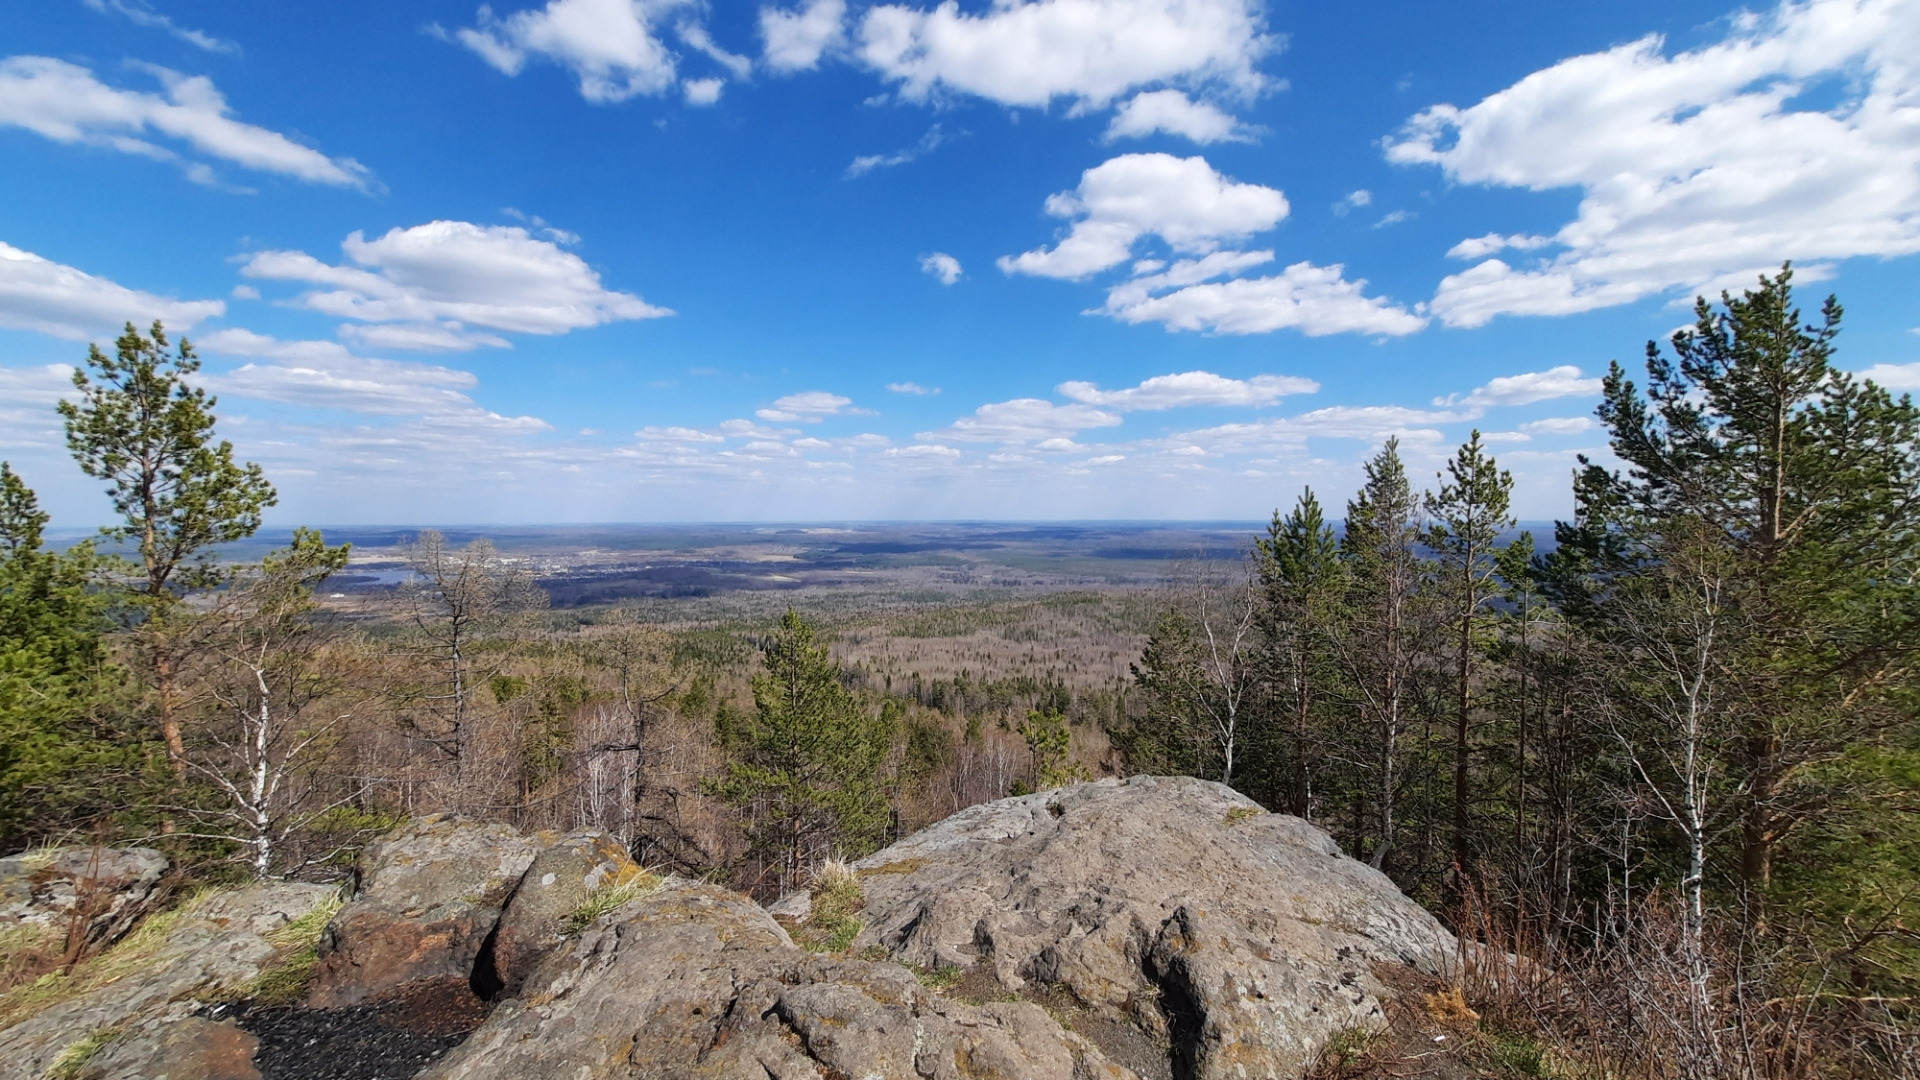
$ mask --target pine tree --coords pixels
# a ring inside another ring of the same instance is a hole
[[[1434,519],[1423,540],[1437,556],[1436,578],[1453,636],[1453,874],[1456,884],[1472,871],[1474,854],[1470,837],[1471,716],[1478,634],[1487,603],[1497,595],[1497,537],[1514,523],[1508,511],[1513,480],[1483,449],[1477,428],[1449,464],[1438,492],[1426,496],[1426,513]]]
[[[783,892],[802,883],[806,870],[830,854],[860,855],[873,848],[888,826],[888,806],[879,772],[891,748],[892,730],[879,716],[871,715],[841,683],[839,668],[824,645],[816,643],[816,630],[790,608],[763,649],[764,671],[752,680],[756,712],[747,720],[739,759],[728,763],[726,777],[708,789],[735,806],[758,808],[760,815],[750,828],[755,852],[779,867],[779,886]]]
[[[1663,536],[1700,535],[1729,554],[1726,601],[1751,631],[1735,664],[1741,736],[1726,767],[1737,782],[1741,808],[1739,876],[1762,895],[1771,879],[1776,849],[1821,801],[1816,768],[1863,734],[1906,714],[1890,697],[1920,643],[1920,409],[1831,366],[1843,309],[1830,296],[1817,322],[1806,322],[1793,303],[1790,266],[1737,299],[1723,292],[1719,306],[1699,300],[1695,325],[1672,336],[1673,359],[1649,342],[1645,397],[1616,362],[1607,376],[1600,416],[1627,471],[1589,493],[1629,546],[1625,563],[1660,559]]]
[[[1315,776],[1325,755],[1319,744],[1317,716],[1332,693],[1328,642],[1347,590],[1346,570],[1339,558],[1339,543],[1310,487],[1283,518],[1276,509],[1267,536],[1256,541],[1263,605],[1261,622],[1267,656],[1268,680],[1274,687],[1275,727],[1285,733],[1286,749],[1275,756],[1281,759],[1278,803],[1297,816],[1312,818]]]
[[[106,594],[93,586],[99,561],[90,542],[59,552],[46,549],[43,531],[49,519],[33,492],[8,464],[0,461],[0,849],[15,850],[32,837],[67,830],[116,809],[104,796],[119,785],[106,783],[139,773],[140,742],[120,727],[113,699],[120,679],[108,661],[104,635],[111,629]]]
[[[1414,670],[1419,661],[1417,611],[1425,572],[1414,546],[1419,534],[1419,507],[1398,451],[1398,438],[1391,438],[1365,466],[1365,485],[1348,506],[1341,555],[1349,573],[1351,617],[1335,640],[1369,732],[1364,744],[1369,751],[1374,825],[1371,865],[1381,867],[1394,847],[1397,834],[1398,797],[1406,768],[1403,752],[1412,715]]]
[[[276,503],[277,494],[257,464],[236,464],[230,442],[214,440],[216,399],[189,381],[201,365],[184,337],[171,355],[163,326],[156,320],[147,338],[128,323],[112,358],[91,345],[84,367],[73,374],[80,400],[59,402],[70,450],[87,476],[107,481],[109,496],[122,524],[106,532],[115,540],[135,542],[142,566],[133,604],[142,621],[142,642],[157,696],[157,724],[176,774],[185,768],[176,679],[180,660],[170,636],[181,599],[188,593],[219,587],[227,576],[212,554],[215,546],[249,537],[260,528],[262,511]]]

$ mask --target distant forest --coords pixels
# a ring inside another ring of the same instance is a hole
[[[276,488],[220,436],[192,347],[157,324],[90,351],[60,412],[76,464],[105,487],[119,522],[96,542],[54,546],[32,489],[0,463],[0,849],[92,840],[159,846],[192,881],[340,876],[366,841],[412,815],[449,811],[541,829],[606,828],[650,868],[720,878],[767,900],[805,885],[828,860],[857,857],[968,805],[1106,776],[1164,772],[1212,779],[1316,825],[1485,949],[1463,954],[1462,991],[1486,1023],[1534,1048],[1514,1075],[1713,1077],[1920,1076],[1920,670],[1920,408],[1834,366],[1841,305],[1801,312],[1787,267],[1746,293],[1697,302],[1694,325],[1647,347],[1643,371],[1611,365],[1598,411],[1619,468],[1582,459],[1573,479],[1574,515],[1542,536],[1514,529],[1510,478],[1475,432],[1430,484],[1410,475],[1395,440],[1377,450],[1339,520],[1307,489],[1244,552],[1175,562],[1158,592],[1077,591],[973,604],[904,605],[868,621],[769,611],[756,623],[660,623],[634,603],[598,603],[561,616],[523,561],[426,531],[406,543],[404,580],[349,610],[327,603],[327,582],[347,571],[349,549],[305,528],[253,562],[217,554],[257,534]],[[33,974],[0,950],[0,996]]]

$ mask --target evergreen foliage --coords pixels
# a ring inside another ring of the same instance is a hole
[[[888,806],[880,772],[892,747],[893,733],[886,717],[874,715],[842,685],[839,668],[811,625],[790,609],[763,647],[764,671],[753,679],[754,713],[740,725],[738,757],[728,763],[726,776],[710,784],[709,791],[734,805],[751,808],[750,840],[754,852],[776,872],[783,891],[804,880],[810,870],[832,854],[857,857],[876,847],[888,824]]]

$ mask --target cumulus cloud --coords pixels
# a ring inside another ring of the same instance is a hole
[[[1122,138],[1138,138],[1161,132],[1182,137],[1203,145],[1229,141],[1251,141],[1251,132],[1234,117],[1208,102],[1195,102],[1178,89],[1164,89],[1137,94],[1117,109],[1104,135],[1105,141],[1112,142]]]
[[[455,31],[450,36],[507,76],[517,76],[531,56],[546,59],[566,67],[577,79],[581,96],[591,103],[613,103],[641,95],[660,95],[676,82],[676,57],[664,42],[658,29],[679,9],[691,6],[693,0],[550,0],[544,7],[517,12],[502,19],[487,6],[480,7],[476,26]]]
[[[1858,373],[1862,378],[1871,380],[1884,389],[1896,392],[1920,390],[1920,362],[1903,364],[1875,364]]]
[[[371,415],[457,417],[484,415],[506,420],[479,408],[466,392],[479,383],[474,374],[440,366],[360,357],[333,341],[285,341],[244,329],[232,328],[213,332],[196,343],[204,353],[263,359],[268,363],[248,363],[232,371],[203,374],[203,382],[221,393],[306,407],[336,409]],[[517,421],[521,427],[531,422],[544,430],[546,422],[525,416]]]
[[[1166,441],[1167,447],[1198,446],[1213,454],[1227,455],[1297,448],[1311,438],[1359,439],[1374,444],[1394,435],[1416,444],[1438,444],[1445,440],[1438,426],[1466,419],[1460,413],[1424,410],[1392,405],[1369,406],[1333,406],[1290,417],[1279,417],[1247,423],[1228,424],[1176,434]]]
[[[241,51],[237,44],[194,29],[183,27],[142,0],[82,0],[89,9],[105,14],[117,14],[142,27],[163,30],[177,39],[209,52],[237,54]]]
[[[1549,245],[1553,242],[1551,238],[1537,235],[1516,234],[1504,236],[1494,232],[1480,237],[1462,240],[1447,252],[1448,257],[1466,260],[1480,259],[1503,249],[1531,250]]]
[[[961,450],[935,443],[924,443],[910,446],[890,449],[885,452],[887,456],[901,458],[940,458],[949,459],[961,456]]]
[[[939,387],[928,388],[914,382],[896,382],[887,384],[886,389],[892,392],[919,396],[936,395],[941,392]]]
[[[337,317],[399,327],[355,328],[346,332],[393,347],[457,348],[503,343],[499,338],[468,330],[469,325],[510,332],[551,334],[618,321],[652,318],[672,314],[631,294],[605,289],[598,274],[576,255],[515,226],[484,226],[455,221],[437,221],[409,228],[395,228],[372,241],[356,230],[341,245],[350,265],[330,265],[299,251],[266,251],[250,257],[241,272],[252,279],[304,282],[318,287],[297,296],[297,305]]]
[[[351,158],[333,158],[278,133],[234,119],[225,100],[208,77],[187,75],[151,65],[140,65],[160,82],[165,94],[118,89],[98,81],[88,69],[62,60],[29,55],[0,59],[0,124],[22,127],[59,142],[95,145],[181,165],[192,180],[213,182],[212,168],[154,140],[173,140],[201,155],[249,169],[316,183],[366,189],[371,174]]]
[[[935,277],[944,285],[952,286],[961,278],[963,272],[961,264],[954,256],[941,252],[935,252],[921,257],[919,263],[922,271]]]
[[[860,23],[858,57],[887,80],[899,83],[903,97],[919,100],[941,92],[979,96],[1008,106],[1044,107],[1059,98],[1083,107],[1101,107],[1134,89],[1160,83],[1211,84],[1250,96],[1266,85],[1255,65],[1279,44],[1266,34],[1258,0],[999,0],[979,14],[964,13],[951,1],[928,10],[891,3],[870,8]]]
[[[1464,395],[1455,394],[1433,400],[1434,405],[1444,407],[1463,406],[1475,409],[1523,405],[1565,397],[1598,395],[1602,388],[1602,379],[1584,377],[1580,368],[1572,365],[1561,365],[1545,371],[1498,377]]]
[[[180,301],[132,289],[0,242],[0,326],[41,332],[66,339],[85,340],[92,336],[115,334],[128,320],[143,326],[158,318],[175,331],[187,330],[200,321],[223,314],[226,306],[221,300]]]
[[[1040,399],[1027,398],[982,405],[970,416],[960,418],[947,428],[932,432],[923,432],[915,436],[923,442],[934,441],[985,442],[1008,444],[1036,442],[1056,437],[1069,437],[1085,429],[1115,426],[1122,422],[1116,414],[1083,404],[1059,405]]]
[[[1579,434],[1591,430],[1598,425],[1591,417],[1556,417],[1527,422],[1519,425],[1520,430],[1527,433],[1548,436],[1561,436]]]
[[[815,423],[833,415],[874,415],[870,410],[852,407],[851,399],[825,391],[807,391],[778,398],[771,407],[757,410],[755,415],[763,420],[782,423],[801,422]]]
[[[1232,334],[1266,333],[1289,327],[1312,337],[1348,332],[1390,336],[1411,334],[1426,326],[1427,319],[1383,298],[1364,295],[1365,279],[1346,280],[1342,265],[1319,266],[1306,262],[1292,264],[1276,275],[1220,281],[1211,280],[1273,259],[1272,251],[1220,253],[1198,260],[1180,260],[1161,273],[1140,276],[1111,288],[1104,313],[1128,323],[1160,322],[1170,329]]]
[[[1314,380],[1293,376],[1260,375],[1244,380],[1228,378],[1204,370],[1152,377],[1129,389],[1104,391],[1091,382],[1073,381],[1061,384],[1056,390],[1063,396],[1080,403],[1124,411],[1156,410],[1196,406],[1264,406],[1276,403],[1284,396],[1317,392],[1320,387]]]
[[[684,85],[684,96],[688,104],[698,106],[708,106],[718,103],[725,84],[721,78],[700,78],[686,81]]]
[[[1494,258],[1442,280],[1431,307],[1449,326],[1478,326],[1502,314],[1559,315],[1752,277],[1788,257],[1804,261],[1920,252],[1920,65],[1920,0],[1810,0],[1734,21],[1726,39],[1670,56],[1658,35],[1554,64],[1467,108],[1438,104],[1414,116],[1387,147],[1395,163],[1438,165],[1452,182],[1545,191],[1574,187],[1582,196],[1577,216],[1550,238],[1558,252],[1516,266]],[[1456,246],[1453,254],[1471,260],[1504,248],[1538,248],[1540,238],[1491,235]],[[1804,98],[1818,84],[1834,91]]]
[[[1044,204],[1049,215],[1075,220],[1067,236],[1050,249],[1042,248],[997,260],[1003,273],[1079,279],[1126,262],[1137,240],[1156,235],[1178,253],[1201,254],[1276,226],[1290,212],[1286,197],[1276,189],[1233,180],[1215,171],[1203,157],[1179,158],[1161,153],[1122,155],[1085,171],[1076,190],[1051,195]]]
[[[845,22],[846,0],[811,0],[797,11],[764,6],[758,11],[764,62],[774,72],[787,73],[810,70],[818,66],[823,55],[846,44]]]

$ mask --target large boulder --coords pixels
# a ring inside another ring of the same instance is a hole
[[[337,1008],[390,998],[467,991],[481,952],[507,900],[539,849],[539,842],[505,825],[476,822],[453,815],[435,815],[411,821],[365,849],[356,864],[354,897],[329,924],[321,939],[319,965],[307,1002],[314,1008]]]
[[[491,971],[481,970],[477,981],[493,983],[490,989],[511,993],[519,987],[536,964],[560,943],[572,917],[598,892],[641,879],[645,874],[631,859],[623,846],[602,830],[584,830],[567,835],[538,853],[508,900],[497,923],[490,954],[482,958],[482,964],[491,963]]]
[[[76,915],[86,920],[86,938],[96,944],[116,939],[145,911],[146,903],[169,865],[167,859],[155,849],[71,846],[25,852],[0,859],[0,930],[31,928],[46,932],[66,933]]]
[[[1138,777],[1077,785],[972,807],[855,864],[864,895],[864,928],[853,944],[920,967],[977,969],[1011,992],[1028,987],[1065,994],[1104,1022],[1122,1022],[1170,1046],[1174,1075],[1199,1080],[1297,1076],[1339,1031],[1385,1025],[1376,965],[1404,965],[1435,975],[1456,955],[1455,939],[1380,873],[1342,854],[1327,834],[1299,818],[1266,813],[1249,799],[1219,784],[1185,778]],[[805,919],[806,898],[796,896],[773,909],[789,919]]]
[[[699,884],[675,881],[598,919],[532,972],[518,999],[509,999],[459,1048],[418,1076],[418,1080],[519,1080],[526,1077],[564,1077],[568,1080],[684,1080],[753,1077],[793,1080],[835,1077],[942,1080],[1131,1080],[1134,1074],[1108,1061],[1094,1045],[1058,1026],[1041,1007],[1022,1001],[970,1006],[925,990],[914,974],[897,965],[814,955],[797,947],[766,911],[739,894]]]
[[[114,949],[37,990],[52,1002],[0,1032],[0,1080],[40,1080],[63,1058],[62,1072],[79,1077],[161,1077],[241,1080],[248,1077],[253,1040],[230,1025],[207,1021],[198,1015],[210,1003],[246,996],[293,946],[268,936],[338,899],[337,886],[280,882],[200,897],[176,911],[154,916]]]

